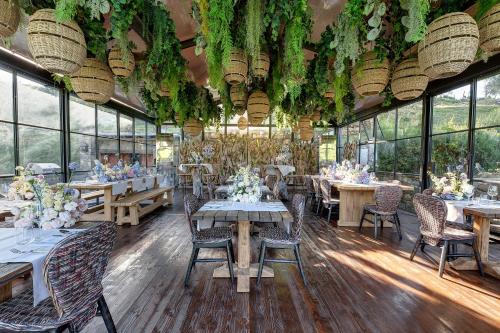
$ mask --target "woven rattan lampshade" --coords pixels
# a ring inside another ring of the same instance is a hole
[[[248,73],[248,65],[247,58],[243,51],[239,49],[233,49],[231,52],[229,64],[224,68],[224,77],[225,81],[232,85],[243,83],[246,81]]]
[[[267,94],[261,91],[257,90],[252,93],[249,97],[247,107],[248,119],[251,125],[257,125],[261,124],[264,119],[268,116],[269,110],[269,100]]]
[[[237,114],[240,116],[243,116],[245,114],[246,110],[246,108],[244,107],[236,107],[235,109]]]
[[[196,137],[197,136],[202,132],[203,128],[203,126],[201,122],[197,119],[193,118],[190,118],[184,122],[183,131],[192,137]]]
[[[0,38],[8,37],[14,34],[17,30],[19,24],[20,18],[20,13],[19,8],[14,1],[6,0],[0,0]]]
[[[242,116],[241,116],[238,121],[238,123],[237,125],[240,130],[244,130],[246,129],[248,125],[248,121],[246,117]]]
[[[311,116],[310,115],[310,120],[314,122],[317,122],[321,120],[321,111],[319,110],[315,110]]]
[[[395,97],[400,100],[408,100],[417,98],[424,92],[427,87],[428,82],[428,78],[421,70],[417,59],[406,59],[397,65],[394,71],[391,83],[391,89]]]
[[[168,88],[165,84],[162,83],[160,86],[158,93],[160,96],[165,97],[170,97],[170,92]]]
[[[231,86],[230,91],[230,98],[234,106],[239,108],[243,108],[246,106],[247,100],[248,95],[246,87],[244,84],[239,84]]]
[[[37,63],[50,72],[62,74],[71,74],[79,70],[85,61],[87,52],[85,39],[82,31],[75,21],[71,20],[63,23],[56,22],[53,9],[40,9],[30,17],[27,29],[27,39],[29,49],[36,63]]]
[[[174,112],[174,119],[177,124],[181,123],[180,122],[180,116],[179,114]]]
[[[423,39],[418,43],[418,58],[420,67],[424,74],[431,78],[444,78],[453,76],[462,73],[473,61],[476,54],[479,42],[479,31],[476,23],[470,15],[462,12],[454,12],[441,16],[428,25],[426,33]]]
[[[114,75],[121,78],[126,78],[130,76],[133,71],[135,67],[135,61],[134,56],[131,51],[127,51],[126,59],[124,62],[124,58],[122,55],[122,49],[118,46],[114,46],[110,51],[108,57],[108,63]]]
[[[85,61],[83,66],[76,72],[71,75],[71,84],[76,94],[82,99],[91,103],[102,104],[108,102],[114,92],[114,81],[112,72],[107,65],[94,58],[87,58]]]
[[[323,95],[325,98],[332,99],[336,98],[335,97],[335,89],[334,91],[333,87],[329,87],[325,92]]]
[[[260,51],[259,57],[256,58],[258,59],[252,59],[251,66],[253,75],[259,78],[263,78],[267,77],[269,71],[270,63],[270,59],[267,53],[261,52]]]
[[[478,22],[479,33],[480,37],[479,43],[482,50],[489,53],[493,53],[500,52],[500,2],[494,6],[485,14],[481,18]]]
[[[390,73],[390,68],[389,61],[386,57],[384,60],[380,61],[373,50],[362,55],[358,65],[353,68],[352,75],[352,81],[354,88],[359,95],[364,96],[368,96],[377,95],[383,91],[389,81]]]
[[[298,123],[300,140],[309,141],[313,138],[314,134],[313,128],[311,124],[311,120],[309,116],[304,116],[300,118]]]

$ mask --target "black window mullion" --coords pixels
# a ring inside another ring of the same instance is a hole
[[[12,89],[13,97],[12,95],[13,101],[13,123],[14,145],[14,167],[20,165],[19,146],[19,140],[18,117],[18,110],[17,87],[17,71],[13,70],[12,73]],[[16,173],[14,169],[14,174]]]
[[[474,143],[475,137],[475,131],[477,98],[477,78],[472,80],[470,87],[470,102],[469,119],[468,142],[468,147],[467,166],[468,176],[472,183],[474,174],[473,170],[475,151]]]
[[[62,161],[63,165],[62,167],[64,182],[67,182],[69,178],[69,168],[68,166],[71,159],[70,156],[70,138],[69,107],[69,96],[68,92],[64,89],[60,88],[59,92],[60,98],[60,121],[62,125],[62,129],[61,136],[62,137],[61,146]]]

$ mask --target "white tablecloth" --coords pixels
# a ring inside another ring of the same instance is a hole
[[[25,245],[20,245],[16,244],[18,231],[14,228],[0,228],[0,263],[31,263],[33,267],[32,275],[33,285],[34,306],[42,301],[49,296],[48,290],[43,278],[43,263],[49,251],[59,242],[73,233],[81,231],[84,229],[64,229],[70,232],[62,234],[59,230],[40,230],[41,240],[37,242],[33,242]],[[22,251],[29,251],[29,253],[13,253],[10,249],[16,249]]]
[[[237,211],[257,211],[280,212],[285,212],[288,210],[281,201],[264,202],[250,203],[237,202],[229,201],[209,201],[199,209],[202,211],[216,210]]]
[[[463,208],[470,204],[469,208],[470,207],[487,208],[495,208],[500,209],[500,201],[483,203],[477,204],[471,204],[465,200],[445,200],[447,208],[447,220],[451,222],[461,223],[465,223],[465,218],[463,212]]]

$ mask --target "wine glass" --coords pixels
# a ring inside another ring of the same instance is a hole
[[[490,185],[488,188],[487,194],[489,195],[491,200],[495,200],[493,199],[496,198],[498,194],[498,189],[496,185]]]
[[[475,190],[474,186],[469,184],[464,187],[464,194],[468,199],[469,204],[470,204],[471,198],[474,194],[474,190]]]

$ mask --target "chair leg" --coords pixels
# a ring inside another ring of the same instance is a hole
[[[231,249],[232,245],[230,245],[230,242],[232,241],[228,241],[226,245],[226,249],[229,272],[230,272],[231,283],[234,284],[234,277],[233,264],[232,251]]]
[[[475,259],[481,276],[484,276],[484,273],[482,264],[481,259],[478,252],[477,247],[477,243],[475,238],[472,245],[472,246]]]
[[[324,206],[323,202],[320,202],[320,209],[319,216],[321,217],[323,215],[323,211],[325,207]]]
[[[373,216],[374,230],[374,238],[378,238],[378,214],[374,214]]]
[[[442,249],[440,261],[439,266],[439,277],[443,277],[441,276],[443,275],[447,257],[448,253],[448,248],[449,242],[447,241],[445,241],[443,246]]]
[[[299,270],[303,280],[304,285],[307,286],[307,282],[303,268],[302,262],[300,254],[300,249],[299,244],[298,244],[294,246],[294,251],[298,266]]]
[[[234,250],[233,246],[232,241],[229,241],[229,245],[232,261],[234,263],[235,263],[235,259]]]
[[[320,215],[319,214],[321,203],[321,199],[319,198],[317,198],[318,203],[317,204],[316,215]]]
[[[196,248],[193,246],[192,252],[190,260],[186,274],[184,283],[185,287],[188,287],[189,278],[192,270],[196,253]]]
[[[196,265],[196,260],[198,259],[199,251],[201,249],[197,248],[195,250],[195,255],[194,257],[192,266],[194,267],[192,267],[193,269]]]
[[[393,218],[394,218],[394,220],[396,227],[400,242],[402,239],[402,235],[401,226],[398,214],[396,213]]]
[[[362,225],[365,218],[366,212],[367,211],[363,209],[362,216],[360,222],[359,228],[359,232],[361,232],[362,228]]]
[[[422,239],[422,235],[420,234],[417,239],[413,249],[410,256],[410,261],[412,261],[418,249],[419,245],[421,245]]]
[[[259,257],[259,264],[257,280],[257,285],[260,285],[261,278],[263,267],[265,256],[265,254],[266,246],[264,242],[261,242],[260,252]]]
[[[104,296],[101,296],[98,300],[98,307],[106,327],[108,333],[116,333],[117,331],[112,317],[106,302]]]
[[[328,215],[328,217],[327,222],[330,223],[331,216],[333,205],[330,204],[328,210],[329,210]]]

